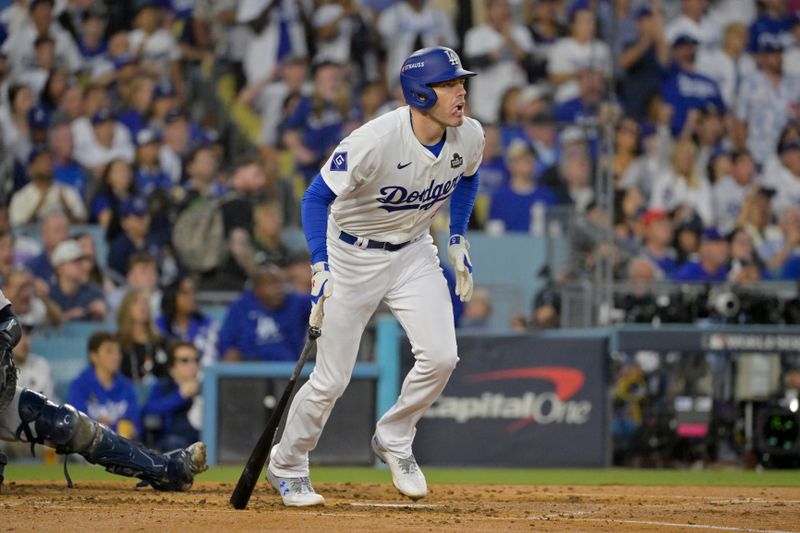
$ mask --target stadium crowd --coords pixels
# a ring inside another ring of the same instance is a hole
[[[298,226],[299,196],[339,141],[364,122],[402,104],[398,67],[414,49],[436,45],[452,46],[478,75],[468,85],[469,112],[484,124],[486,139],[479,196],[471,226],[491,234],[541,232],[548,209],[565,206],[614,231],[616,248],[595,247],[588,255],[612,254],[618,279],[640,282],[663,280],[749,282],[800,276],[800,0],[221,0],[0,0],[0,285],[30,331],[71,321],[99,321],[108,327],[88,340],[88,369],[74,379],[67,400],[108,424],[129,423],[124,433],[141,436],[154,416],[164,433],[153,438],[174,447],[181,435],[190,441],[200,362],[296,359],[310,308],[308,254],[285,241],[283,226]],[[32,354],[25,339],[17,351],[28,384],[49,394],[46,361]],[[457,312],[465,326],[484,327],[492,308],[488,291],[476,290],[474,301]],[[197,290],[235,293],[223,321],[207,316],[197,303]],[[552,327],[555,301],[544,293],[532,317],[515,319],[515,328]],[[219,81],[221,72],[233,79],[233,94],[223,117],[202,86]],[[613,183],[613,217],[595,196],[597,176],[608,175]],[[147,383],[151,388],[143,404],[131,399],[132,382]]]

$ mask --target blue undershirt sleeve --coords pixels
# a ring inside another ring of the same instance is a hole
[[[323,179],[319,173],[304,194],[301,204],[301,212],[303,229],[311,256],[311,264],[322,261],[328,262],[326,238],[327,238],[327,227],[328,207],[335,200],[336,196]]]
[[[471,176],[463,176],[456,186],[452,194],[450,201],[450,236],[457,234],[462,235],[466,233],[468,222],[474,205],[478,190],[479,184],[479,173],[477,172]]]

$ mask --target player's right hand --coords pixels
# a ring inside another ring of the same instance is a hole
[[[312,277],[311,294],[312,306],[309,321],[309,325],[317,328],[321,328],[324,313],[323,308],[324,301],[331,296],[333,288],[333,282],[327,262],[322,261],[312,265]]]

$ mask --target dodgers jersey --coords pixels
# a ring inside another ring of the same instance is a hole
[[[327,185],[337,196],[331,207],[330,219],[341,229],[353,235],[398,244],[411,240],[427,232],[437,212],[452,193],[462,176],[472,176],[478,171],[482,158],[484,139],[481,123],[466,116],[461,127],[447,127],[445,142],[438,157],[420,143],[413,132],[409,107],[404,106],[370,121],[354,131],[339,144],[321,170],[321,176]]]

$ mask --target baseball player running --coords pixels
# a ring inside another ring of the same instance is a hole
[[[415,500],[427,494],[426,480],[411,451],[417,421],[442,392],[458,360],[452,305],[429,229],[438,210],[450,198],[450,235],[448,255],[456,271],[456,292],[464,302],[472,295],[472,272],[465,233],[478,187],[478,172],[483,150],[483,131],[479,122],[465,116],[465,79],[475,74],[462,68],[458,55],[447,47],[419,49],[404,62],[399,76],[407,105],[375,119],[356,130],[339,144],[303,197],[302,208],[303,225],[313,263],[311,326],[320,326],[325,315],[323,335],[319,338],[316,366],[307,383],[298,392],[290,408],[281,441],[272,448],[267,478],[280,493],[286,506],[324,505],[324,498],[313,490],[309,478],[308,453],[314,449],[333,407],[350,380],[362,332],[378,304],[385,301],[408,335],[416,362],[404,381],[398,401],[379,420],[371,444],[375,454],[389,466],[396,489]]]
[[[206,470],[206,451],[203,442],[195,443],[188,447],[165,454],[156,453],[115,433],[108,427],[93,420],[69,404],[55,405],[44,396],[31,390],[17,387],[17,370],[14,365],[11,350],[20,341],[21,329],[17,318],[13,313],[10,302],[0,290],[0,439],[8,441],[20,441],[51,446],[60,454],[78,453],[91,463],[102,465],[111,473],[139,478],[158,490],[171,491],[184,491],[190,488],[196,475]],[[3,471],[7,461],[5,455],[0,451],[0,486],[3,481]]]

